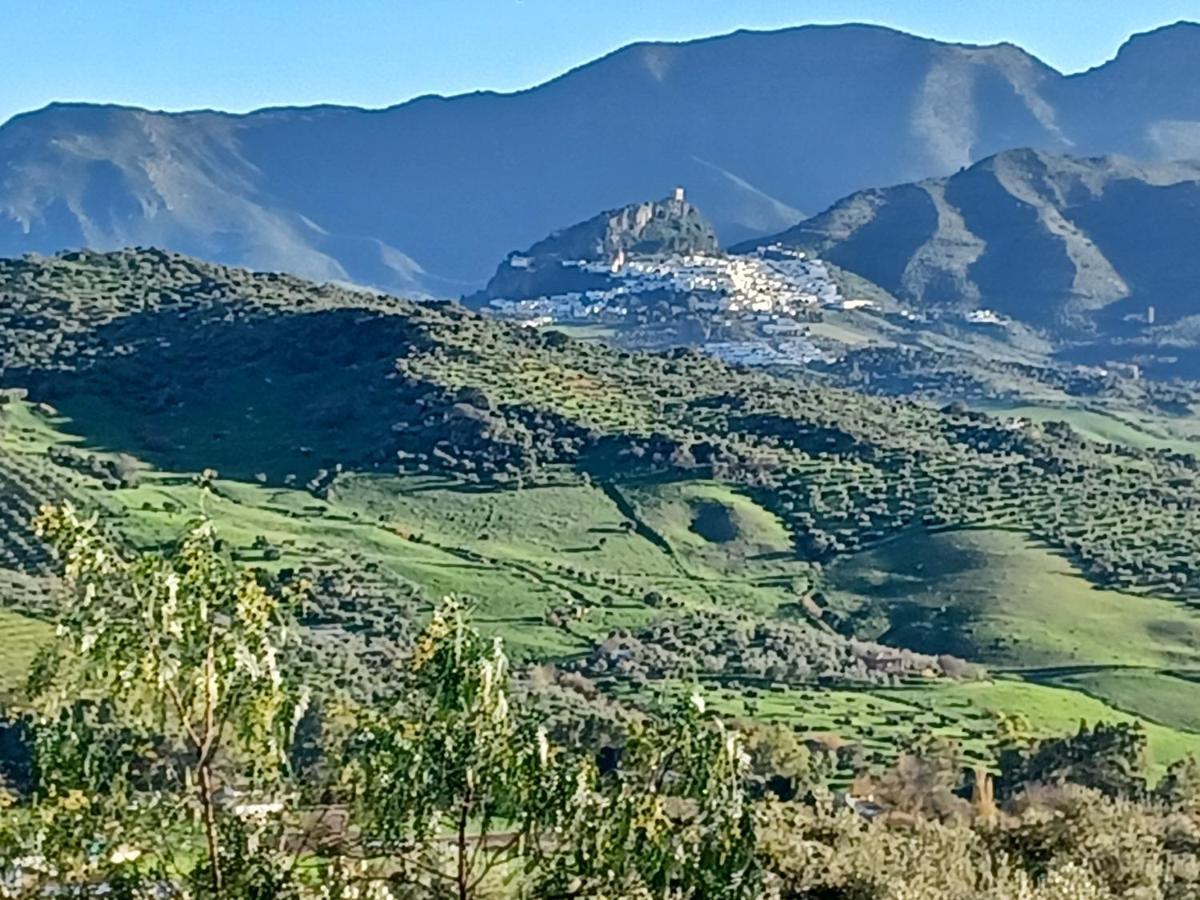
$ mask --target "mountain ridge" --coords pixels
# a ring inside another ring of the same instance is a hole
[[[520,92],[428,95],[372,111],[332,104],[231,113],[204,111],[162,113],[114,105],[57,104],[0,125],[0,253],[49,252],[76,246],[160,245],[223,262],[417,293],[457,295],[483,284],[497,257],[567,223],[683,182],[727,243],[776,232],[858,189],[946,174],[994,152],[1025,145],[1056,152],[1125,152],[1143,159],[1200,154],[1200,103],[1135,51],[1088,72],[1066,76],[1012,44],[958,46],[866,24],[739,32],[691,41],[634,43]],[[1196,29],[1174,26],[1148,34],[1144,41],[1192,42]],[[1115,66],[1132,86],[1115,92],[1109,82]],[[1110,93],[1119,112],[1098,116]],[[1161,95],[1148,107],[1147,90]],[[863,62],[847,71],[846,58]]]
[[[917,307],[989,308],[1039,327],[1077,332],[1130,333],[1130,317],[1154,307],[1159,326],[1196,314],[1196,305],[1186,290],[1189,254],[1182,242],[1200,223],[1200,162],[1182,160],[1152,165],[1120,156],[1080,158],[1021,148],[996,154],[950,176],[856,192],[828,209],[769,240],[817,252]]]
[[[1012,49],[1033,56],[1014,41],[998,41],[990,43],[945,40],[873,23],[852,21],[843,23],[814,23],[771,29],[741,28],[713,35],[676,40],[642,40],[625,44],[588,61],[572,66],[560,73],[528,86],[509,90],[484,88],[456,93],[427,92],[382,107],[332,102],[270,104],[241,111],[226,110],[208,106],[172,109],[117,102],[55,100],[36,108],[17,113],[0,123],[0,127],[22,117],[33,116],[61,107],[84,107],[146,112],[167,116],[183,116],[211,113],[232,118],[240,118],[275,112],[340,111],[378,113],[393,111],[421,101],[446,100],[481,96],[502,97],[518,96],[538,89],[624,52],[647,47],[673,47],[695,45],[743,35],[768,35],[807,31],[855,29],[871,30],[904,36],[945,46],[972,50],[1001,48]],[[1134,40],[1181,28],[1200,28],[1200,22],[1179,20],[1146,31],[1132,34],[1118,48],[1117,53]],[[1038,60],[1044,67],[1067,78],[1088,74],[1111,64],[1117,57],[1112,58],[1074,72],[1065,72],[1046,62]]]

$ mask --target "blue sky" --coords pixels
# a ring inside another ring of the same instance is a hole
[[[238,111],[269,105],[333,102],[376,107],[390,105],[424,93],[456,93],[478,89],[514,90],[532,85],[637,39],[680,40],[745,28],[769,29],[809,23],[868,21],[942,39],[979,43],[1016,42],[1062,71],[1077,71],[1106,61],[1129,34],[1181,19],[1200,20],[1200,0],[0,0],[0,120],[58,99],[114,102],[166,109],[209,107]]]

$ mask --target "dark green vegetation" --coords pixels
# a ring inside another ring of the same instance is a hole
[[[481,319],[452,304],[427,305],[207,265],[157,250],[0,262],[0,364],[8,393],[0,451],[4,524],[0,539],[5,603],[34,634],[49,567],[26,525],[37,503],[67,496],[92,509],[134,546],[159,546],[199,508],[198,478],[216,487],[207,508],[238,559],[313,588],[302,618],[310,662],[349,695],[370,696],[386,687],[372,672],[401,653],[436,597],[453,592],[478,597],[480,625],[506,638],[522,665],[522,688],[545,698],[562,729],[583,709],[601,723],[619,721],[635,705],[698,680],[720,686],[731,708],[798,723],[811,695],[824,705],[817,731],[864,747],[867,762],[894,757],[897,742],[932,728],[969,740],[982,761],[1003,714],[1024,711],[1033,734],[1060,733],[1075,719],[1146,719],[1159,767],[1199,744],[1192,721],[1144,685],[1160,677],[1172,698],[1196,663],[1200,596],[1197,461],[1177,443],[1096,442],[1057,422],[1023,423],[828,387],[821,378],[788,378],[732,368],[694,353],[637,354]],[[1086,665],[1113,676],[1110,688],[1086,685],[1057,670]],[[1143,682],[1116,682],[1126,666],[1137,666]],[[839,778],[853,777],[857,757],[848,752]]]
[[[1174,764],[1154,786],[1147,778],[1148,734],[1137,724],[1082,725],[1060,738],[1038,741],[1010,717],[990,739],[938,730],[899,740],[894,763],[869,769],[855,745],[800,740],[789,725],[726,720],[696,687],[685,700],[622,721],[598,743],[593,734],[562,743],[547,733],[544,712],[514,686],[503,644],[475,630],[458,600],[443,601],[387,673],[376,698],[347,697],[307,666],[292,615],[306,592],[285,577],[235,565],[211,520],[195,520],[169,548],[141,555],[113,544],[98,523],[67,506],[43,508],[35,527],[63,562],[63,585],[54,602],[55,638],[38,658],[25,710],[0,717],[0,870],[8,897],[99,896],[248,900],[564,898],[628,900],[1114,900],[1133,897],[1192,900],[1200,889],[1200,765],[1194,757]],[[848,762],[858,774],[849,792],[832,791],[831,774]],[[896,699],[889,708],[923,719]],[[866,711],[881,704],[856,694]]]
[[[1052,345],[1043,339],[1027,350],[1010,341],[956,329],[945,335],[924,327],[899,329],[874,317],[859,316],[849,327],[831,329],[833,338],[845,344],[836,362],[813,365],[810,369],[829,378],[839,385],[868,393],[903,396],[944,403],[957,402],[1001,413],[1010,407],[1026,407],[1026,411],[1044,421],[1046,413],[1031,412],[1039,405],[1071,415],[1071,409],[1090,406],[1119,416],[1132,412],[1157,421],[1158,426],[1182,425],[1184,433],[1195,434],[1195,421],[1188,419],[1200,396],[1196,381],[1159,380],[1137,377],[1129,369],[1064,365],[1050,356]],[[1145,446],[1150,442],[1085,426],[1082,433],[1100,440]],[[1154,422],[1140,430],[1154,432]],[[856,344],[851,341],[861,333],[862,339]]]

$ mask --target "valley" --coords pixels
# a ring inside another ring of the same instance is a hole
[[[27,526],[36,503],[69,497],[139,548],[154,549],[204,509],[238,560],[287,579],[299,571],[319,586],[307,617],[308,658],[340,691],[372,691],[371,668],[395,659],[437,597],[469,596],[482,627],[505,640],[551,708],[585,707],[602,718],[709,681],[731,713],[787,723],[882,762],[901,736],[933,731],[979,747],[1012,716],[1032,733],[1050,734],[1081,718],[1144,722],[1160,768],[1200,745],[1200,730],[1178,700],[1200,665],[1200,603],[1190,566],[1199,510],[1186,415],[1134,417],[1030,405],[994,409],[1002,418],[841,390],[799,370],[777,376],[682,350],[654,356],[481,318],[468,312],[207,266],[180,256],[132,253],[74,256],[11,267],[5,287],[12,323],[79,305],[62,342],[25,342],[11,325],[1,348],[7,366],[0,462],[27,499],[9,505],[4,525],[7,690],[15,690],[36,641],[49,568]],[[345,322],[347,343],[330,342],[329,318]],[[840,750],[850,772],[859,757]]]
[[[0,899],[223,900],[1200,900],[1200,61],[1200,21],[1172,21],[1189,2],[956,3],[550,3],[136,4],[96,0],[50,19],[40,4],[11,4],[0,98]]]

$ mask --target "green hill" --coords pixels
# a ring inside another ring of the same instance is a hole
[[[880,629],[837,594],[844,567],[866,558],[884,582],[926,581],[941,608],[960,603],[938,566],[914,576],[906,559],[951,559],[945,535],[980,526],[1025,535],[1057,554],[1051,584],[1072,588],[1046,625],[1056,642],[1078,643],[1072,662],[1103,664],[1099,650],[1128,620],[1152,637],[1156,621],[1187,635],[1200,617],[1200,495],[1196,457],[1169,449],[1089,442],[1061,423],[1025,424],[829,387],[805,376],[786,379],[730,366],[692,352],[632,353],[483,318],[453,304],[426,304],[205,264],[172,254],[146,250],[0,262],[0,385],[8,390],[0,442],[0,475],[12,485],[0,507],[0,601],[34,619],[51,565],[27,529],[36,503],[65,496],[98,511],[118,534],[141,547],[166,541],[200,506],[196,477],[206,469],[217,490],[208,508],[237,557],[280,578],[308,577],[316,587],[304,619],[311,662],[339,675],[328,683],[370,691],[372,667],[397,655],[434,598],[450,591],[477,597],[480,621],[512,642],[521,660],[553,665],[566,684],[591,683],[584,706],[629,701],[695,678],[716,679],[733,692],[832,690],[829,699],[902,685],[916,692],[939,689],[975,671],[947,653],[1006,667],[1014,661],[952,633],[942,644],[901,629]],[[979,590],[962,598],[962,622],[984,619],[995,632],[1036,627],[1014,603],[1037,610],[1045,598],[1010,594],[1003,560],[984,557]],[[1070,624],[1104,610],[1104,625],[1080,625],[1088,641],[1070,637]],[[1120,707],[1155,719],[1150,705],[1132,709],[1124,691]],[[887,557],[896,540],[907,541],[902,560]],[[842,726],[852,738],[861,723],[849,715]]]

